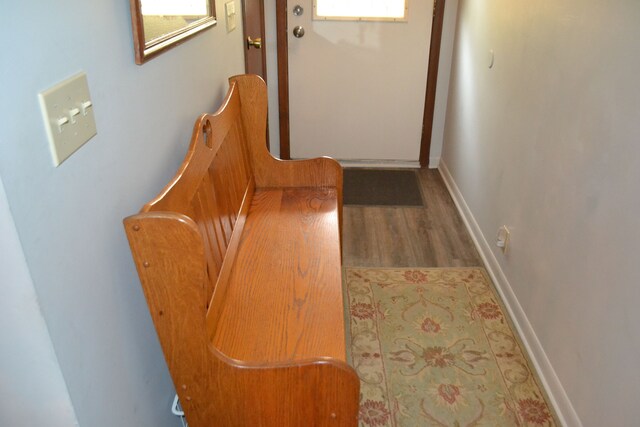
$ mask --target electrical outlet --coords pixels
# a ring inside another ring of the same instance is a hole
[[[510,240],[510,230],[505,224],[498,229],[496,240],[496,245],[500,248],[503,253],[507,252]]]
[[[89,92],[86,73],[80,73],[39,94],[39,100],[51,151],[53,162],[56,167],[60,164],[97,133],[92,103]]]

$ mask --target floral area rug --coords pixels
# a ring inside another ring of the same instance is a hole
[[[349,330],[348,337],[349,357],[361,380],[360,426],[554,426],[559,424],[544,394],[486,272],[483,268],[400,269],[345,268],[344,274]]]

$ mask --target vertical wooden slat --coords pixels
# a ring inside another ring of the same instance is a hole
[[[233,227],[233,223],[230,214],[230,206],[228,190],[226,180],[224,176],[225,172],[223,162],[225,158],[224,152],[221,148],[218,152],[209,170],[213,183],[218,210],[218,218],[216,219],[220,224],[225,249],[226,248],[230,240]]]
[[[205,309],[208,307],[209,298],[215,286],[217,273],[218,272],[212,273],[210,271],[212,263],[212,255],[206,243],[208,240],[208,234],[206,228],[206,223],[198,221],[196,223],[205,243],[204,248],[204,254],[206,266],[205,279],[204,283],[205,291],[202,295],[203,298],[200,302],[200,306]],[[197,192],[191,204],[184,209],[182,213],[191,218],[199,218],[203,217],[202,213],[205,209]]]
[[[238,186],[239,184],[235,178],[235,172],[236,166],[233,162],[233,154],[232,145],[227,143],[222,146],[220,152],[222,156],[221,161],[223,161],[222,167],[222,171],[225,183],[223,190],[227,195],[228,206],[227,208],[232,230],[237,219],[237,211],[239,207],[236,195],[239,191]],[[229,139],[234,140],[233,135],[233,127],[232,127],[228,136]]]
[[[206,183],[201,190],[208,192],[211,196],[211,200],[212,200],[210,208],[208,212],[208,221],[210,225],[211,231],[215,238],[217,253],[219,254],[220,266],[227,250],[227,244],[225,241],[224,234],[220,220],[220,209],[214,185],[214,178],[209,170],[206,175]],[[216,272],[216,276],[219,272],[219,267]]]
[[[239,138],[240,144],[237,145],[241,151],[242,161],[245,173],[245,177],[247,181],[250,179],[252,174],[251,169],[251,164],[250,155],[246,141],[246,136],[244,133],[241,122],[237,120],[234,126]]]
[[[239,210],[242,200],[243,195],[241,191],[242,188],[246,188],[246,182],[244,177],[246,173],[242,159],[242,152],[240,148],[240,137],[237,126],[233,126],[230,133],[237,142],[238,140],[238,144],[228,145],[229,153],[229,157],[231,162],[228,168],[229,170],[229,177],[234,189],[232,199],[233,211],[236,215]]]
[[[225,248],[219,244],[219,234],[216,232],[214,219],[217,214],[217,209],[214,192],[213,192],[209,175],[205,174],[203,181],[197,194],[202,206],[201,215],[196,222],[202,223],[205,228],[210,246],[209,249],[212,255],[215,267],[212,272],[217,276],[222,263]]]
[[[203,213],[206,208],[201,197],[200,193],[197,193],[192,203],[193,209],[193,217],[196,218],[196,223],[203,238],[204,246],[203,244],[206,267],[206,279],[204,282],[205,291],[202,295],[203,299],[200,304],[207,309],[209,297],[213,292],[214,284],[212,283],[211,276],[215,274],[211,272],[212,267],[215,263],[212,255],[210,238],[205,221],[199,219],[203,217]]]

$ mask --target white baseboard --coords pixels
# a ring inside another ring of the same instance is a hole
[[[420,168],[420,165],[418,161],[390,160],[342,160],[338,159],[339,163],[344,167],[376,168],[388,168],[392,169],[397,168]]]
[[[440,160],[438,168],[445,183],[464,222],[483,261],[486,269],[494,283],[516,328],[536,370],[562,425],[573,427],[581,427],[582,424],[548,358],[510,284],[466,202],[443,160]]]
[[[439,157],[430,157],[429,160],[428,168],[431,169],[437,169],[440,163],[441,158]]]

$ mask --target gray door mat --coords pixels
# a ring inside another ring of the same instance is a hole
[[[366,169],[350,168],[344,170],[344,205],[419,206],[423,206],[423,202],[416,172],[411,170]]]

